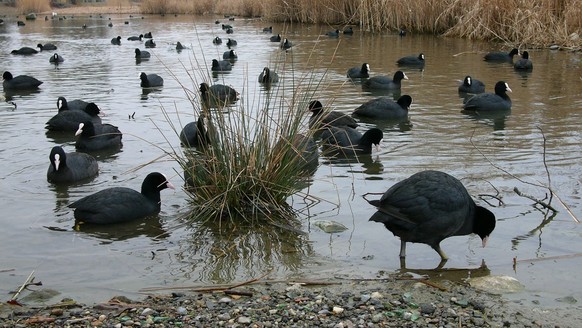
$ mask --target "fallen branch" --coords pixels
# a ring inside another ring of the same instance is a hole
[[[522,193],[517,187],[514,187],[514,192],[519,196],[527,198],[544,207],[551,210],[556,213],[558,212],[557,210],[550,205],[540,200],[539,200],[532,196],[527,194]]]
[[[27,287],[32,284],[33,284],[34,277],[33,276],[35,271],[33,270],[29,275],[25,281],[15,293],[12,297],[8,302],[11,304],[15,304],[15,303],[19,305],[19,304],[16,300],[20,293]],[[37,285],[40,283],[36,283]]]
[[[193,292],[213,292],[230,290],[235,288],[254,283],[262,279],[271,273],[271,270],[261,276],[238,284],[229,286],[225,285],[210,287],[198,288],[194,286],[167,287],[157,287],[145,288],[138,290],[141,292],[148,292],[168,290],[189,290]]]

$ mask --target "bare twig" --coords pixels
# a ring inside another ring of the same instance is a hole
[[[20,293],[29,285],[31,284],[34,279],[33,275],[34,275],[35,270],[33,270],[29,275],[25,281],[12,297],[10,301],[12,301],[16,300]]]
[[[517,187],[514,187],[514,192],[518,195],[529,199],[542,206],[551,210],[555,212],[559,212],[549,204],[540,200],[539,200],[532,196],[527,194],[522,193]]]

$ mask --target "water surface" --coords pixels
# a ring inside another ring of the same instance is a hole
[[[580,109],[582,105],[579,54],[562,51],[528,49],[535,68],[530,74],[519,74],[508,64],[491,64],[481,61],[485,51],[498,49],[500,45],[422,35],[370,34],[357,31],[353,36],[325,37],[328,27],[273,25],[273,31],[288,37],[295,46],[284,54],[262,29],[267,24],[257,20],[234,20],[235,34],[228,35],[209,17],[106,16],[30,22],[20,29],[9,18],[0,28],[1,70],[31,75],[45,82],[36,94],[3,95],[18,106],[0,102],[1,172],[0,205],[4,213],[0,219],[0,291],[5,294],[19,286],[32,270],[43,285],[83,302],[103,301],[117,294],[135,295],[142,287],[198,285],[244,281],[270,272],[272,278],[376,277],[379,271],[399,271],[399,240],[377,223],[366,221],[375,211],[361,196],[367,193],[382,193],[390,186],[420,170],[439,169],[460,178],[477,201],[494,212],[499,222],[484,250],[477,235],[451,238],[440,244],[450,258],[446,268],[475,269],[485,263],[489,274],[514,276],[526,286],[526,292],[509,296],[552,305],[564,295],[582,299],[577,277],[581,262],[581,229],[575,218],[582,217],[579,203],[581,162]],[[424,70],[403,69],[409,78],[402,86],[402,93],[414,97],[409,123],[362,122],[362,130],[376,125],[385,131],[381,151],[357,162],[323,158],[310,186],[303,191],[322,201],[313,203],[313,198],[293,197],[289,202],[303,213],[298,219],[307,235],[297,235],[271,227],[246,229],[196,224],[179,219],[188,211],[188,196],[183,190],[162,191],[162,211],[158,218],[116,226],[75,231],[72,211],[65,206],[85,195],[110,186],[125,186],[138,189],[148,171],[164,171],[177,186],[181,184],[181,169],[176,162],[163,157],[164,151],[181,151],[175,129],[196,118],[184,87],[195,95],[200,81],[208,79],[233,86],[243,94],[245,103],[256,107],[268,92],[255,82],[264,65],[278,68],[282,79],[279,95],[292,98],[291,86],[300,86],[302,92],[347,113],[374,96],[344,76],[348,68],[369,62],[373,75],[393,75],[398,57],[424,52],[427,62]],[[100,176],[85,184],[57,188],[46,181],[48,154],[56,143],[73,152],[75,138],[45,134],[44,123],[56,113],[57,96],[96,102],[104,111],[103,121],[117,125],[124,134],[122,151],[100,157]],[[467,74],[484,81],[489,92],[497,80],[505,80],[513,90],[511,112],[492,116],[463,115],[456,84]],[[414,244],[407,246],[407,268],[432,269],[439,263],[438,255],[426,245]],[[239,58],[230,74],[213,75],[209,73],[211,58],[221,58],[228,37],[236,39]],[[55,43],[66,62],[56,67],[48,62],[52,51],[26,57],[10,55],[10,50],[48,42]],[[145,49],[143,43],[126,41],[127,37],[151,31],[157,44],[151,60],[135,63],[134,48]],[[550,218],[546,210],[514,192],[514,188],[542,200],[547,194],[548,174],[554,191],[571,212],[554,197],[551,203],[559,212]],[[163,89],[143,94],[138,77],[141,72],[161,74],[165,80]],[[350,228],[343,233],[327,234],[312,225],[317,220],[335,220]],[[173,48],[177,40],[191,49],[178,52]],[[110,39],[120,34],[122,46],[112,46]],[[211,44],[216,35],[224,39],[221,46]],[[463,277],[479,271],[464,270]],[[514,269],[513,259],[520,261]]]

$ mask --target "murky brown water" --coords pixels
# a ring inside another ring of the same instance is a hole
[[[287,68],[284,79],[311,76],[311,80],[323,79],[314,96],[348,113],[373,96],[345,78],[346,69],[368,62],[373,74],[393,74],[399,57],[424,52],[427,62],[424,71],[404,69],[410,80],[403,82],[402,92],[415,98],[408,125],[366,123],[365,127],[377,125],[385,131],[381,152],[359,163],[323,159],[308,193],[325,201],[308,205],[300,196],[291,200],[296,209],[311,205],[300,218],[306,237],[264,229],[222,231],[216,227],[187,224],[176,219],[188,211],[187,195],[182,191],[163,191],[161,219],[81,232],[73,231],[73,215],[66,205],[87,194],[114,185],[137,188],[148,171],[165,171],[175,183],[181,184],[179,165],[165,159],[137,169],[162,155],[161,149],[179,148],[178,138],[160,109],[162,105],[176,126],[193,120],[192,108],[181,85],[195,90],[201,76],[209,76],[210,61],[227,50],[226,45],[214,46],[211,41],[218,34],[225,42],[228,37],[211,18],[161,17],[132,18],[113,16],[113,28],[107,27],[108,19],[81,17],[63,20],[29,22],[19,29],[10,18],[0,27],[1,71],[31,75],[45,82],[38,93],[13,97],[19,108],[0,102],[1,171],[0,292],[5,294],[20,285],[33,269],[38,282],[83,302],[100,301],[121,293],[131,295],[143,287],[223,283],[251,279],[270,271],[273,278],[348,276],[374,277],[379,270],[398,271],[399,240],[378,224],[366,221],[374,211],[361,197],[367,192],[384,192],[390,185],[422,169],[440,169],[461,178],[472,195],[484,194],[501,196],[506,205],[492,208],[499,221],[487,248],[482,249],[478,237],[455,237],[441,243],[450,258],[446,268],[478,268],[484,260],[491,274],[516,276],[526,287],[526,292],[512,297],[538,300],[543,304],[553,304],[556,298],[570,295],[582,300],[577,274],[582,263],[580,257],[559,258],[581,252],[581,229],[571,216],[581,218],[580,201],[582,85],[579,54],[545,50],[529,50],[535,71],[525,75],[514,72],[511,66],[482,62],[482,54],[498,45],[429,36],[357,33],[335,39],[322,36],[331,27],[274,25],[273,30],[289,37],[296,45],[284,56],[262,31],[265,24],[257,20],[234,20],[239,60],[232,71],[214,79],[247,92],[250,105],[264,92],[255,81],[262,68],[272,62]],[[100,175],[90,183],[57,189],[46,181],[49,151],[54,144],[64,144],[67,151],[74,150],[73,139],[45,135],[44,123],[56,113],[57,96],[96,102],[105,111],[104,122],[116,124],[124,134],[122,152],[100,158]],[[513,110],[507,116],[475,117],[460,113],[462,100],[457,93],[457,81],[469,74],[485,82],[489,92],[497,80],[506,80],[512,89]],[[571,210],[572,215],[554,198],[552,204],[560,212],[546,223],[546,212],[513,192],[513,188],[542,199],[548,191],[516,180],[548,185],[544,162],[544,136],[546,161],[554,191]],[[426,245],[409,245],[407,267],[427,270],[438,265],[438,255]],[[66,62],[56,68],[47,61],[53,51],[28,57],[10,55],[10,50],[53,41]],[[125,41],[127,37],[150,31],[158,45],[151,60],[135,64],[134,49],[143,43]],[[143,95],[138,76],[141,72],[162,74],[166,83],[162,90]],[[311,224],[320,219],[339,221],[350,229],[340,234],[326,234]],[[177,40],[191,48],[178,54],[173,47]],[[109,39],[122,35],[122,46],[112,46]],[[514,272],[512,266],[514,256],[521,261]],[[194,84],[188,74],[198,79]]]

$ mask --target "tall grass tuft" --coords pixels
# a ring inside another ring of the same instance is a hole
[[[49,3],[49,1],[45,0],[17,0],[16,3],[16,7],[19,12],[24,14],[33,13],[38,13],[48,11],[51,9]]]
[[[200,15],[220,13],[248,17],[260,16],[262,13],[262,4],[260,1],[248,0],[220,0],[216,1],[198,0],[143,0],[141,4],[141,12],[145,14],[193,14]]]
[[[173,153],[184,172],[187,190],[191,196],[193,218],[197,220],[209,220],[220,222],[244,221],[248,223],[266,222],[279,226],[291,226],[297,214],[287,202],[288,198],[306,187],[306,180],[314,170],[312,163],[306,163],[307,154],[318,149],[311,149],[309,143],[297,142],[299,134],[311,138],[313,132],[306,127],[306,108],[319,84],[313,76],[297,77],[286,75],[284,68],[271,67],[279,73],[280,79],[268,92],[251,92],[247,84],[241,94],[241,99],[233,106],[210,108],[203,106],[199,92],[190,90],[183,86],[192,104],[196,118],[203,116],[208,136],[208,145],[197,149],[187,148]],[[192,86],[205,82],[212,86],[210,77],[197,81],[192,77]]]

